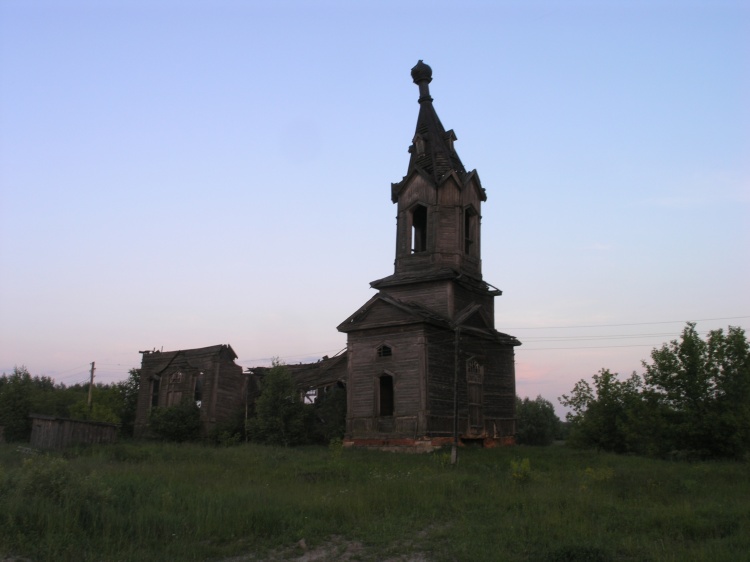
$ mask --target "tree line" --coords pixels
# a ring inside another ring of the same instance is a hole
[[[138,369],[131,369],[127,379],[113,384],[95,384],[92,390],[91,408],[88,402],[89,384],[77,384],[69,386],[55,383],[49,376],[32,376],[25,366],[15,367],[10,375],[4,374],[0,377],[0,426],[4,428],[4,436],[7,441],[29,441],[31,432],[31,421],[29,414],[41,414],[64,418],[106,422],[120,425],[121,433],[125,436],[132,436],[135,417],[140,373]]]
[[[700,337],[694,323],[688,323],[679,338],[651,351],[651,362],[643,361],[644,373],[623,378],[605,368],[593,376],[591,382],[581,378],[569,393],[558,399],[569,411],[564,425],[555,414],[552,403],[543,398],[516,398],[517,444],[548,445],[563,438],[570,446],[659,457],[706,458],[744,458],[750,451],[750,343],[740,327],[711,331],[705,340]],[[229,444],[244,441],[290,446],[311,443],[324,443],[344,437],[347,393],[339,387],[318,397],[314,404],[305,404],[287,368],[276,360],[263,381],[263,391],[246,417],[243,411],[202,437],[215,442]],[[0,422],[8,441],[28,441],[31,429],[29,412],[120,424],[123,436],[132,436],[139,388],[139,369],[131,369],[125,382],[94,386],[92,408],[87,405],[88,384],[68,386],[57,384],[49,377],[32,377],[23,366],[0,378]],[[200,410],[194,402],[187,401],[177,406],[153,409],[149,422],[151,433],[158,438],[177,442],[201,438]]]
[[[583,379],[576,383],[570,394],[561,396],[560,403],[571,410],[566,416],[572,428],[568,442],[572,445],[609,451],[661,457],[702,458],[744,458],[750,451],[750,345],[743,329],[730,326],[726,332],[721,329],[710,331],[705,340],[701,338],[694,323],[688,323],[679,338],[651,351],[651,362],[643,361],[644,372],[624,378],[605,369],[594,375],[591,383]]]

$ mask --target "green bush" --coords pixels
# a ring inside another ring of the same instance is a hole
[[[309,432],[314,442],[324,444],[336,439],[340,440],[344,437],[346,418],[346,389],[336,387],[322,395],[311,407],[311,414],[309,418]]]
[[[218,423],[208,432],[207,441],[212,444],[220,446],[231,446],[236,445],[243,441],[245,436],[245,425],[244,412],[239,410],[227,419]]]
[[[48,455],[40,455],[25,459],[22,465],[16,486],[19,493],[26,499],[40,498],[59,503],[67,501],[82,504],[89,503],[93,505],[109,501],[111,497],[111,492],[99,478],[96,474],[83,474],[72,469],[69,461],[62,458]]]
[[[179,442],[195,440],[199,437],[200,427],[200,410],[193,401],[185,401],[178,405],[168,407],[154,408],[151,413],[149,421],[149,427],[154,436],[163,440]]]
[[[307,439],[307,415],[305,407],[288,370],[280,363],[274,361],[274,366],[264,378],[262,382],[262,392],[255,405],[255,417],[249,420],[249,430],[252,440],[259,443],[289,446],[303,444]]]
[[[520,484],[526,484],[531,480],[532,472],[529,458],[524,458],[521,460],[511,460],[511,476],[514,481]]]

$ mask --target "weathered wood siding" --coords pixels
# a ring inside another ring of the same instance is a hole
[[[200,416],[202,432],[206,433],[217,424],[230,419],[240,408],[244,407],[246,377],[242,372],[242,368],[233,361],[236,356],[229,346],[219,345],[205,348],[182,350],[167,352],[145,352],[142,359],[141,374],[135,429],[136,436],[146,435],[148,430],[148,420],[153,407],[166,407],[176,405],[184,401],[192,401],[196,399],[196,389],[200,380],[201,396]],[[154,404],[154,385],[158,382],[158,395]]]
[[[446,317],[450,317],[452,309],[452,290],[450,281],[432,281],[434,282],[416,283],[388,288],[387,294],[397,299],[418,304]]]
[[[113,443],[117,442],[118,427],[114,424],[69,419],[38,415],[31,415],[32,420],[31,447],[42,449],[61,450],[71,445]]]
[[[413,437],[424,430],[424,390],[420,372],[425,360],[424,332],[421,326],[405,326],[396,330],[369,330],[350,334],[348,346],[348,375],[347,394],[348,402],[347,433],[354,438],[369,438],[387,435],[392,436]],[[393,376],[394,390],[394,416],[379,416],[379,380],[382,375]],[[378,347],[385,344],[391,348],[392,355],[388,357],[377,357]]]
[[[513,435],[515,431],[515,380],[513,347],[462,331],[459,342],[458,381],[457,390],[459,435],[467,435],[469,414],[467,364],[470,359],[476,359],[483,369],[482,384],[482,412],[484,431],[489,437]],[[453,435],[455,357],[455,331],[431,328],[427,331],[428,349],[427,389],[428,403],[428,433],[433,436]]]
[[[213,421],[211,427],[218,422],[231,419],[239,411],[244,409],[247,377],[243,372],[241,367],[230,361],[223,361],[219,364],[218,387],[218,398],[215,406],[213,410]]]
[[[484,431],[487,436],[507,436],[515,434],[515,384],[514,351],[512,346],[472,335],[462,331],[460,347],[463,359],[459,363],[462,369],[462,378],[463,396],[466,397],[467,379],[466,367],[468,359],[475,358],[482,367],[482,403]],[[468,416],[468,404],[464,403],[464,416]],[[460,428],[467,428],[466,422],[458,424]]]
[[[427,331],[428,341],[428,361],[426,375],[428,418],[428,429],[430,434],[434,436],[449,436],[453,434],[454,386],[455,331],[451,330],[443,330],[432,327]],[[460,384],[458,390],[459,404],[465,402],[464,390]]]
[[[449,176],[439,187],[418,174],[412,177],[410,181],[401,191],[398,198],[397,227],[396,272],[407,273],[450,267],[480,277],[481,271],[481,191],[473,177],[466,185],[460,186],[455,176]],[[426,251],[412,254],[412,229],[411,214],[417,204],[427,207],[427,240]],[[471,253],[467,254],[464,247],[464,210],[471,208],[476,214],[476,228]]]

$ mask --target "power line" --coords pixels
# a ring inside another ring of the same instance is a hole
[[[664,333],[628,334],[606,335],[592,335],[570,336],[535,336],[524,337],[522,341],[531,343],[552,342],[575,341],[605,340],[614,339],[633,339],[642,338],[665,337],[673,337],[676,335],[672,332]],[[695,331],[701,335],[705,335],[709,331]]]
[[[551,329],[563,329],[586,328],[612,327],[633,326],[664,324],[671,324],[680,323],[713,321],[724,320],[745,319],[750,318],[750,314],[745,316],[740,316],[691,320],[660,321],[656,322],[627,323],[617,324],[578,325],[566,326],[553,326],[531,327],[519,327],[507,328],[503,327],[504,330],[528,330]]]
[[[528,348],[520,347],[516,348],[516,353],[522,351],[527,352],[534,351],[557,350],[567,350],[592,349],[603,349],[620,348],[643,347],[649,347],[653,348],[655,344],[632,344],[630,345],[622,345],[600,346],[589,346],[567,347],[557,347],[535,348]]]

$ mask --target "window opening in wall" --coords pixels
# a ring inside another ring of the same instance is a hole
[[[477,360],[472,358],[467,363],[467,380],[470,382],[481,382],[482,368]]]
[[[321,394],[320,390],[316,388],[308,389],[302,392],[302,399],[304,404],[313,404],[317,402]]]
[[[153,377],[151,384],[151,407],[158,407],[159,403],[159,397],[160,377]]]
[[[418,204],[412,213],[412,252],[417,253],[426,251],[427,247],[427,207]]]
[[[195,378],[194,400],[197,407],[201,409],[202,403],[202,395],[203,377],[203,373],[201,373]]]
[[[380,357],[388,357],[392,356],[392,350],[390,346],[386,345],[381,345],[377,350],[377,356]]]
[[[476,222],[477,214],[471,209],[465,209],[464,214],[464,250],[466,254],[471,254],[474,247],[476,236]]]
[[[389,375],[382,375],[379,380],[379,397],[380,401],[379,408],[379,416],[392,416],[394,411],[394,394],[393,377]]]

